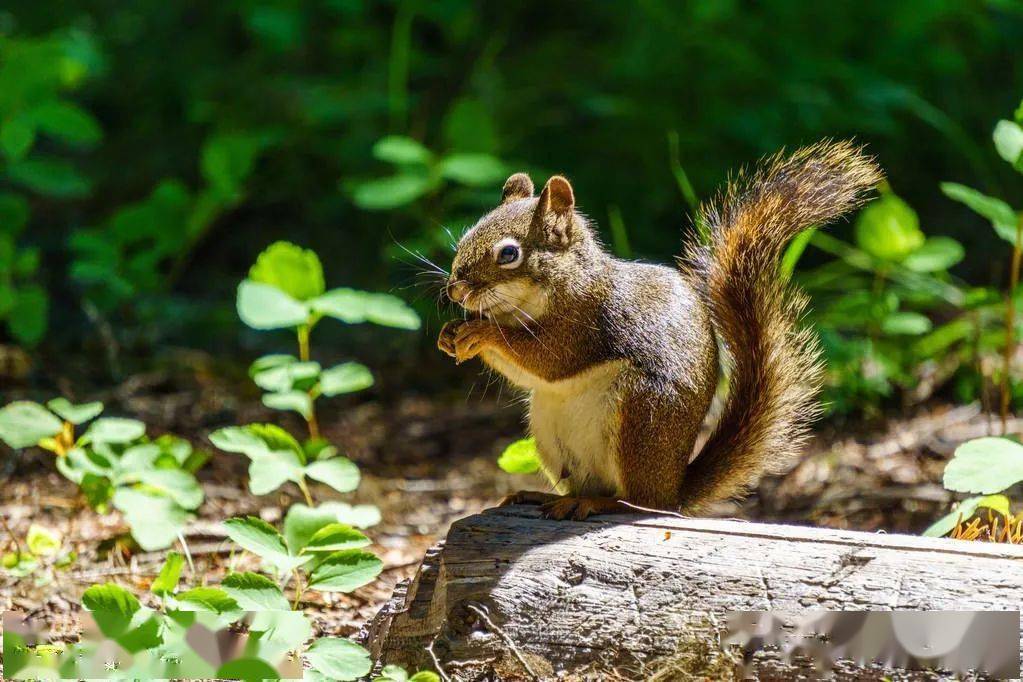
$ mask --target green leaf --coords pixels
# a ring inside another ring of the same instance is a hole
[[[365,210],[389,210],[410,204],[427,193],[435,186],[435,182],[425,175],[417,174],[400,174],[394,176],[367,181],[356,186],[353,195],[353,200],[356,206]]]
[[[184,558],[182,554],[173,551],[168,553],[159,574],[150,587],[150,591],[154,594],[158,596],[164,597],[172,594],[176,591],[184,564]]]
[[[372,666],[369,652],[357,644],[345,639],[329,637],[322,637],[314,642],[305,652],[305,657],[312,668],[328,679],[341,680],[355,680],[368,674]]]
[[[891,193],[886,193],[862,210],[855,224],[856,240],[860,248],[875,257],[885,261],[898,262],[923,245],[926,238],[919,228],[918,218],[914,210],[899,197]]]
[[[290,611],[290,605],[281,590],[275,582],[264,576],[250,572],[243,573],[232,573],[226,576],[221,583],[221,588],[236,601],[243,610],[248,611],[281,610]]]
[[[303,547],[302,552],[331,552],[352,549],[357,549],[368,546],[371,542],[365,535],[351,527],[338,523],[332,523],[319,529],[309,540],[307,544]]]
[[[299,555],[310,540],[320,529],[337,522],[337,516],[335,511],[328,507],[328,503],[314,508],[300,503],[291,505],[285,517],[283,526],[286,543],[292,555]]]
[[[1015,122],[1004,120],[1000,120],[993,131],[993,138],[997,152],[1002,158],[1020,170],[1020,163],[1023,156],[1023,128]]]
[[[1009,515],[1009,499],[1003,495],[989,495],[969,498],[962,501],[951,512],[940,519],[925,530],[923,535],[930,537],[943,537],[952,531],[960,521],[969,521],[980,507],[988,507],[1004,515]]]
[[[360,474],[357,466],[346,458],[338,456],[330,459],[313,462],[306,467],[305,472],[307,476],[330,486],[337,491],[343,493],[355,490],[358,486],[360,478]]]
[[[259,330],[266,330],[295,327],[308,323],[309,314],[307,307],[283,291],[274,286],[249,280],[245,280],[239,284],[237,295],[237,311],[240,318],[247,326]]]
[[[889,335],[919,335],[924,334],[930,331],[932,327],[930,319],[921,314],[913,312],[895,312],[885,317],[882,322],[881,327],[883,333]]]
[[[309,588],[325,592],[350,592],[374,580],[382,570],[383,563],[376,555],[360,550],[346,550],[330,554],[319,563],[310,575]]]
[[[374,678],[373,682],[407,682],[409,676],[405,669],[397,665],[392,664],[386,666],[382,669],[379,677]]]
[[[131,529],[132,536],[143,550],[152,551],[163,549],[173,544],[184,527],[192,517],[188,512],[180,507],[170,498],[131,488],[122,487],[115,490],[112,500],[113,504],[124,516]]]
[[[34,555],[47,557],[56,555],[62,545],[62,539],[59,533],[34,523],[31,524],[26,536],[26,544],[30,552]]]
[[[272,286],[299,301],[304,301],[323,294],[325,290],[323,271],[321,263],[315,252],[284,241],[279,241],[272,244],[259,255],[256,262],[249,271],[249,280]]]
[[[971,188],[955,183],[945,182],[940,185],[942,192],[950,198],[964,204],[978,214],[990,221],[996,232],[1000,237],[1011,244],[1016,242],[1017,217],[1015,212],[1010,205],[999,199],[987,196]]]
[[[85,590],[82,596],[82,606],[93,613],[93,617],[103,634],[109,638],[114,639],[124,634],[128,629],[134,616],[141,606],[135,596],[124,588],[113,583],[108,583],[101,585],[94,585]]]
[[[913,271],[925,273],[945,271],[960,262],[966,254],[961,244],[955,240],[947,237],[932,237],[927,239],[922,246],[907,256],[903,261],[903,265]]]
[[[474,186],[488,186],[503,180],[506,174],[506,169],[503,163],[495,157],[488,154],[476,153],[460,153],[447,156],[440,162],[440,171],[443,177],[465,185]]]
[[[316,362],[300,362],[290,356],[269,356],[273,358],[279,358],[278,364],[271,366],[262,358],[256,361],[250,369],[250,375],[258,386],[266,391],[277,392],[285,392],[295,388],[297,383],[304,382],[311,382],[320,374],[321,366]],[[286,362],[285,357],[291,360]]]
[[[132,481],[138,480],[138,476],[142,471],[153,468],[160,455],[160,447],[154,443],[146,443],[132,446],[125,450],[117,467],[120,473],[119,482]]]
[[[39,130],[54,137],[58,137],[71,143],[83,145],[94,145],[102,139],[102,131],[96,120],[91,114],[80,107],[70,102],[59,100],[53,100],[38,105],[29,112],[28,116],[34,123]]]
[[[203,491],[196,479],[189,473],[179,469],[161,469],[144,470],[138,473],[138,479],[143,483],[159,490],[172,499],[181,507],[185,509],[194,510],[200,506],[204,498]]]
[[[255,554],[273,566],[280,572],[287,572],[308,561],[310,557],[298,557],[290,555],[283,537],[273,526],[256,517],[249,516],[244,518],[234,518],[224,521],[228,536],[237,544],[243,548]]]
[[[34,144],[36,133],[35,127],[30,119],[24,116],[16,116],[5,121],[0,128],[0,148],[9,161],[18,161],[25,156]]]
[[[61,397],[49,401],[46,406],[63,419],[75,425],[79,425],[89,421],[98,416],[102,412],[104,407],[102,402],[92,402],[75,405],[69,402],[66,398]]]
[[[498,460],[499,467],[506,472],[516,474],[531,474],[540,470],[540,460],[537,452],[535,438],[530,437],[516,441],[505,448]]]
[[[329,316],[349,324],[366,322],[412,330],[420,328],[419,315],[399,298],[386,294],[372,293],[345,288],[336,288],[308,302],[310,306],[317,314]]]
[[[303,466],[297,454],[289,450],[281,450],[262,455],[253,456],[249,468],[249,483],[250,491],[256,495],[268,494],[288,482],[298,482],[303,480],[304,472]]]
[[[240,680],[247,682],[261,682],[265,680],[281,680],[281,675],[270,663],[258,658],[245,658],[234,659],[222,665],[217,671],[215,676],[217,679]]]
[[[39,404],[27,401],[15,401],[0,409],[0,438],[10,447],[16,449],[34,446],[42,439],[51,437],[59,433],[63,427],[62,422],[54,415]]]
[[[10,552],[3,555],[0,559],[0,565],[7,573],[16,578],[23,578],[33,574],[38,569],[39,565],[38,559],[27,552],[18,553],[14,552]]]
[[[25,345],[32,346],[39,342],[44,337],[48,324],[49,298],[45,289],[35,283],[17,288],[15,299],[7,315],[7,324],[10,331],[16,340]]]
[[[374,505],[351,505],[341,502],[324,502],[319,507],[326,512],[329,511],[337,522],[359,528],[368,528],[381,522],[380,510]]]
[[[372,151],[373,156],[379,160],[399,165],[412,164],[424,165],[429,163],[433,156],[430,150],[414,139],[402,136],[391,135],[380,139],[374,144]]]
[[[139,420],[107,417],[98,419],[90,425],[84,436],[85,442],[120,444],[135,440],[145,435],[145,424]]]
[[[90,182],[77,171],[72,164],[64,160],[34,156],[34,157],[10,163],[7,168],[7,175],[11,180],[40,194],[56,198],[72,199],[87,196],[91,188]]]
[[[262,403],[269,408],[284,411],[294,411],[298,413],[308,420],[312,415],[313,405],[311,396],[304,391],[296,390],[291,390],[278,393],[267,393],[262,396]]]
[[[188,611],[201,611],[219,614],[223,614],[241,610],[238,603],[222,589],[207,587],[197,587],[176,595],[176,599],[179,603],[178,609]]]
[[[285,610],[264,610],[254,613],[249,628],[249,633],[257,636],[259,641],[259,649],[262,656],[264,651],[273,650],[274,655],[272,660],[278,660],[285,652],[298,649],[312,636],[312,627],[309,621],[301,611],[290,611],[288,606]]]
[[[441,678],[435,673],[431,671],[419,671],[409,678],[409,682],[440,682]]]
[[[1023,445],[1005,438],[985,437],[968,441],[957,448],[954,456],[945,469],[943,481],[945,487],[950,490],[976,494],[991,494],[1000,492],[1023,480]]]
[[[363,365],[355,362],[347,362],[323,371],[320,376],[320,392],[326,396],[331,396],[363,390],[373,385],[374,381],[373,376],[369,369]]]

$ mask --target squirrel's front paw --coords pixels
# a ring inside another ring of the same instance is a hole
[[[456,360],[456,364],[460,364],[476,357],[490,341],[491,333],[494,328],[492,323],[482,320],[470,320],[462,323],[456,328],[454,339],[454,356]]]
[[[442,328],[439,335],[437,345],[439,350],[452,357],[456,357],[455,345],[455,341],[458,329],[466,323],[464,320],[450,320]]]

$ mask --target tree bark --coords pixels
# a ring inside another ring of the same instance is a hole
[[[625,678],[651,679],[684,656],[706,666],[734,659],[720,659],[720,634],[726,611],[760,611],[803,613],[808,611],[971,610],[1019,611],[1023,586],[1023,547],[999,544],[669,516],[598,516],[581,523],[543,520],[533,506],[516,506],[490,510],[454,523],[445,541],[428,551],[415,578],[399,587],[366,632],[372,654],[380,664],[398,663],[411,670],[440,668],[450,680],[509,679],[608,679],[612,672]],[[787,679],[799,666],[769,661],[759,671],[770,679]],[[1018,613],[1011,641],[1019,644]],[[879,679],[875,672],[860,679]]]

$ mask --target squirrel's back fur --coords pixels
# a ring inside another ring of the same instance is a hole
[[[861,205],[883,176],[875,162],[850,142],[823,142],[801,149],[787,157],[777,154],[750,174],[740,173],[715,201],[701,211],[709,231],[709,245],[691,245],[682,264],[683,272],[704,295],[713,323],[732,361],[728,398],[716,429],[686,471],[681,498],[685,512],[697,512],[713,501],[742,495],[765,472],[777,471],[791,462],[807,437],[809,423],[818,412],[816,399],[824,370],[815,336],[797,324],[807,299],[782,280],[777,267],[783,248],[797,233],[810,226],[826,223]]]

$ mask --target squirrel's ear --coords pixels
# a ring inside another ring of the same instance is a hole
[[[534,193],[534,186],[529,176],[525,173],[520,172],[512,175],[505,182],[502,195],[502,204],[515,200],[532,197]]]
[[[547,239],[557,244],[565,246],[571,242],[574,219],[573,213],[575,205],[574,192],[568,180],[561,175],[550,177],[539,197],[536,216],[546,235]]]

